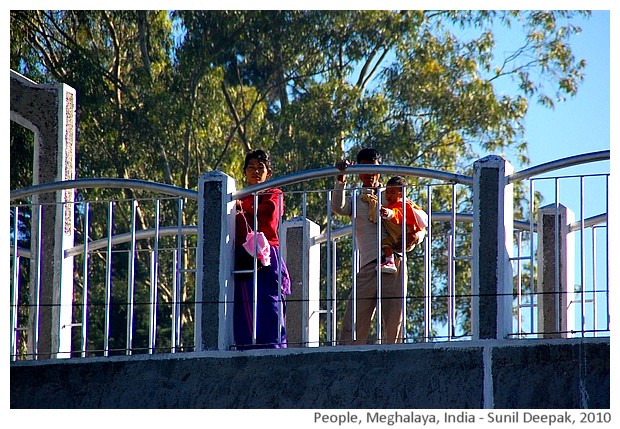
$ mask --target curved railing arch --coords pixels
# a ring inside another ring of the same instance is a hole
[[[473,178],[469,176],[429,169],[405,166],[387,165],[377,165],[357,164],[348,167],[344,172],[334,167],[328,167],[304,171],[283,176],[269,180],[260,184],[249,186],[233,193],[232,198],[239,199],[250,194],[275,187],[279,187],[309,180],[320,179],[343,174],[354,175],[373,173],[379,173],[383,175],[392,174],[406,176],[414,176],[422,178],[428,178],[440,180],[449,183],[457,183],[465,185],[473,185]]]
[[[52,182],[35,185],[11,191],[10,196],[10,201],[39,194],[68,189],[106,188],[125,189],[138,189],[152,191],[158,193],[184,197],[190,199],[197,200],[197,191],[162,183],[154,182],[138,179],[104,178],[93,178],[89,179],[80,179]]]
[[[90,178],[46,183],[23,188],[10,192],[10,201],[21,198],[43,193],[73,188],[78,189],[104,187],[121,189],[126,188],[134,188],[193,199],[197,199],[197,191],[166,184],[138,179],[104,178]],[[465,185],[473,185],[473,178],[469,176],[429,169],[405,166],[383,165],[365,165],[359,164],[350,166],[346,169],[346,174],[360,174],[367,173],[394,174],[436,179],[451,183],[459,183]],[[555,170],[587,163],[610,160],[610,151],[606,150],[573,156],[538,165],[516,172],[509,176],[508,182],[511,183]],[[288,185],[308,180],[324,178],[344,174],[335,167],[326,167],[291,174],[272,179],[260,184],[247,187],[233,193],[232,198],[236,199],[241,198],[252,193],[270,188]]]
[[[522,170],[514,173],[508,177],[508,183],[511,183],[543,174],[549,172],[582,164],[608,160],[610,159],[610,153],[609,149],[604,151],[592,152],[568,157],[545,163]]]

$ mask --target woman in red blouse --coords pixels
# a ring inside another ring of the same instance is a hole
[[[255,348],[287,348],[285,324],[286,303],[283,296],[290,294],[290,280],[287,268],[280,256],[278,230],[279,223],[284,211],[284,195],[280,189],[273,188],[258,192],[257,231],[263,232],[269,244],[269,257],[257,259],[256,334],[256,341],[253,345],[254,284],[252,272],[235,274],[234,337],[236,348],[240,350]],[[235,271],[252,271],[254,266],[254,259],[243,246],[249,229],[254,229],[254,194],[237,200],[235,251]],[[244,164],[244,172],[248,185],[254,185],[265,182],[272,174],[271,164],[269,156],[264,150],[257,150],[247,153]]]

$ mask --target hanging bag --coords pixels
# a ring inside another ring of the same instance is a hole
[[[241,207],[241,214],[245,222],[247,231],[246,240],[242,246],[251,256],[255,257],[261,262],[263,266],[270,266],[270,245],[264,233],[260,231],[253,231],[248,222],[242,206]]]

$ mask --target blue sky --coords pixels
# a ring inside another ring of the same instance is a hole
[[[554,110],[532,103],[526,117],[525,128],[525,138],[528,142],[528,151],[532,166],[565,157],[593,151],[606,150],[610,149],[610,12],[598,10],[593,12],[589,19],[578,18],[575,23],[582,28],[582,33],[572,39],[571,44],[575,57],[586,59],[585,78],[576,96],[562,103],[557,103]]]
[[[611,63],[610,10],[593,10],[590,17],[577,17],[570,20],[582,29],[581,33],[572,37],[570,43],[576,60],[585,59],[586,63],[583,80],[576,95],[563,102],[558,102],[553,109],[541,106],[532,99],[525,120],[525,132],[523,137],[528,143],[528,155],[530,159],[530,167],[567,157],[592,152],[610,149],[611,135],[610,108],[610,77]],[[605,178],[586,178],[584,201],[586,201],[585,214],[586,218],[605,211]],[[580,216],[578,179],[573,180],[561,180],[559,201],[573,210],[578,220]],[[496,34],[499,48],[496,52],[496,61],[500,62],[504,57],[515,49],[509,49],[504,54],[502,46],[517,47],[522,44],[523,33],[517,29],[507,30],[502,27]],[[609,171],[609,162],[605,161],[570,168],[547,174],[545,176],[604,173]],[[535,181],[536,190],[543,193],[543,205],[553,203],[555,199],[554,181]],[[495,90],[510,92],[508,82],[500,82]],[[526,168],[513,162],[516,171]]]

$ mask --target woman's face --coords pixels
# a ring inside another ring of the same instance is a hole
[[[253,185],[264,182],[269,178],[271,174],[271,170],[267,168],[264,162],[262,162],[254,158],[249,160],[247,167],[245,169],[245,175],[249,185]]]
[[[377,187],[379,183],[380,174],[367,174],[363,173],[358,175],[362,183],[363,187]],[[363,160],[358,163],[363,164],[380,165],[377,161],[373,162]]]

